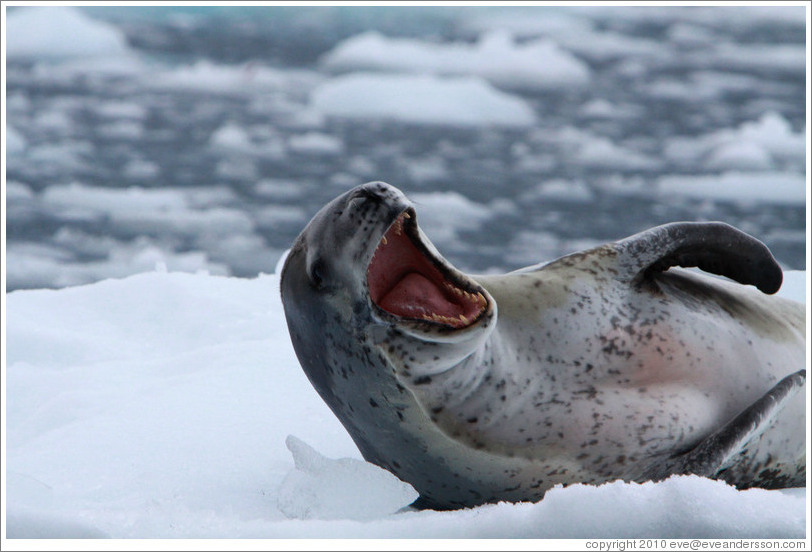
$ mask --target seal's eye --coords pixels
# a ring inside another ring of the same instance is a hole
[[[313,287],[320,290],[324,285],[324,280],[326,272],[326,268],[324,262],[320,260],[315,260],[310,266],[308,270],[308,276]]]

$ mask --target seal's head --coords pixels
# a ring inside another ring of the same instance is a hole
[[[418,340],[450,344],[462,342],[491,325],[495,314],[495,304],[484,288],[454,267],[440,255],[418,226],[414,209],[410,201],[397,189],[383,182],[371,182],[357,187],[336,198],[318,212],[297,239],[284,264],[281,280],[281,288],[286,315],[295,341],[314,331],[343,332],[357,339],[366,335],[380,342],[392,330]]]
[[[381,182],[371,182],[357,187],[336,198],[317,213],[296,240],[284,264],[281,276],[281,292],[288,325],[296,353],[311,382],[352,433],[352,428],[345,418],[352,418],[359,408],[350,405],[356,400],[368,401],[375,391],[388,385],[409,386],[415,380],[447,370],[472,353],[485,340],[495,324],[496,306],[488,292],[472,279],[456,269],[441,256],[419,228],[412,203],[398,189]]]

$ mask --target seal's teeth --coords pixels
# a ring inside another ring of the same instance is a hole
[[[463,293],[464,292],[450,282],[444,282],[444,287],[450,291],[451,291],[457,295],[462,296]]]
[[[422,319],[452,326],[457,326],[461,320],[466,326],[469,322],[463,315],[459,315],[459,318],[454,318],[434,313],[430,314],[426,313],[420,316]]]
[[[388,241],[384,235],[381,240],[381,242],[383,245],[387,245]]]
[[[477,292],[476,297],[480,306],[484,307],[487,303],[486,299],[485,298],[482,294],[481,292]]]
[[[403,218],[407,219],[411,219],[410,215],[406,212],[403,212],[402,215]]]

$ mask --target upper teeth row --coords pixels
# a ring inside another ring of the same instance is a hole
[[[445,282],[444,286],[459,296],[464,297],[469,300],[477,303],[480,307],[484,307],[487,302],[485,298],[480,291],[475,294],[471,293],[461,289],[455,286],[449,282]]]

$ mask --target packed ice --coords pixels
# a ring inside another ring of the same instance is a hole
[[[508,32],[498,30],[483,34],[477,44],[439,44],[413,39],[392,39],[373,31],[352,37],[339,44],[322,58],[322,66],[331,71],[366,71],[373,70],[445,75],[472,75],[481,76],[499,87],[529,91],[539,91],[574,88],[587,85],[590,79],[590,68],[581,60],[547,40],[537,40],[517,45]]]
[[[401,481],[391,473],[370,463],[354,458],[329,459],[296,437],[291,435],[286,438],[286,445],[293,457],[295,467],[285,477],[278,490],[277,507],[291,519],[339,519],[369,521],[392,515],[407,507],[418,497],[418,493],[407,483]]]
[[[695,477],[675,477],[659,483],[634,484],[618,481],[599,486],[577,485],[553,488],[538,504],[499,504],[452,512],[416,511],[408,507],[416,493],[389,473],[364,462],[352,440],[307,380],[292,350],[280,302],[277,274],[249,279],[177,272],[161,267],[138,275],[56,290],[19,290],[7,295],[7,473],[8,534],[10,538],[462,538],[588,538],[641,537],[664,538],[801,538],[805,529],[806,490],[737,490],[723,483]],[[805,301],[806,272],[789,271],[780,294],[793,300]]]
[[[336,77],[318,86],[312,93],[313,107],[329,115],[346,118],[392,120],[429,125],[489,126],[494,125],[528,127],[536,121],[531,107],[523,100],[509,95],[496,89],[481,78],[472,76],[444,78],[421,74],[417,75],[354,73]]]

